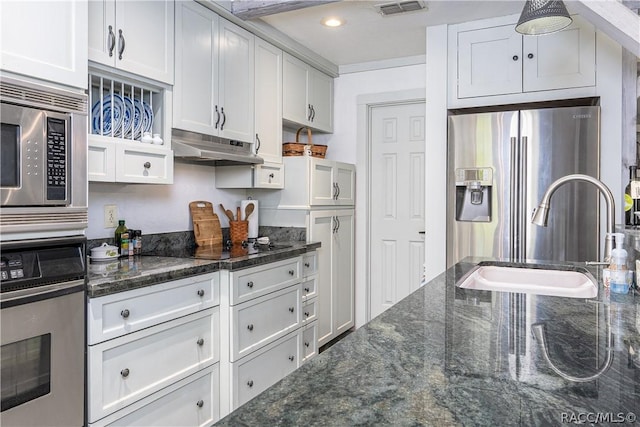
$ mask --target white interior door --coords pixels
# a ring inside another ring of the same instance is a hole
[[[370,176],[370,270],[369,274],[371,285],[370,313],[373,318],[418,288],[423,269],[424,255],[424,236],[419,232],[424,230],[425,160],[425,102],[372,107],[370,118],[370,151],[371,155]]]

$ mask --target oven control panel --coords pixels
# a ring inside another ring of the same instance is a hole
[[[0,273],[2,282],[27,279],[31,278],[34,272],[34,268],[28,268],[29,266],[34,267],[33,258],[33,254],[26,254],[14,253],[12,254],[3,254],[0,260]]]

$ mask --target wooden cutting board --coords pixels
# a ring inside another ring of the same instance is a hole
[[[218,216],[214,213],[212,203],[205,201],[193,201],[189,203],[189,207],[193,223],[193,229],[195,241],[198,246],[213,245],[220,245],[222,242],[222,232]]]

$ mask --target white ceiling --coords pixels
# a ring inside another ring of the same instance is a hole
[[[500,1],[468,0],[464,1],[450,0],[424,1],[426,8],[421,11],[383,17],[376,10],[375,5],[391,3],[387,0],[347,0],[261,17],[263,21],[334,64],[339,66],[407,57],[425,54],[425,28],[429,26],[450,23],[455,23],[521,13],[525,0],[504,0]],[[346,24],[338,28],[329,28],[320,24],[321,20],[330,16],[338,16],[346,20]]]

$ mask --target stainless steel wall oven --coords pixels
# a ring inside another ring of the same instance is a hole
[[[0,425],[13,426],[79,426],[84,424],[85,392],[85,291],[86,269],[85,256],[86,238],[82,236],[28,241],[3,242],[0,255],[0,317],[0,370]]]

